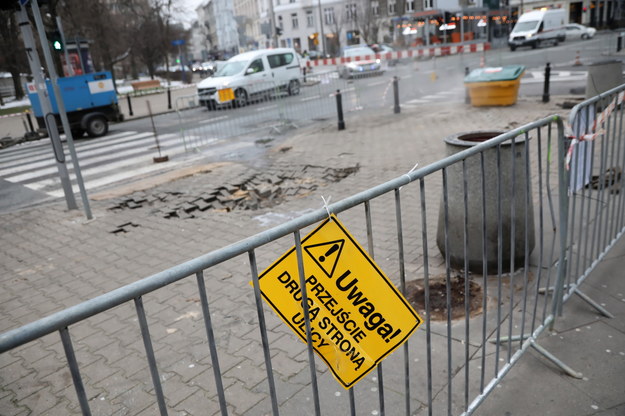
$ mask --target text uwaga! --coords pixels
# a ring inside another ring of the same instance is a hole
[[[324,286],[313,274],[306,279],[309,313],[311,325],[311,342],[319,352],[321,348],[334,346],[344,353],[355,366],[355,371],[359,370],[365,360],[357,344],[370,335],[377,336],[387,343],[401,333],[401,329],[395,329],[381,313],[376,311],[375,304],[360,290],[357,277],[350,277],[351,271],[347,270],[333,282],[336,288],[344,299],[337,299],[331,292],[335,292],[333,287],[330,292]],[[276,278],[292,296],[295,301],[302,303],[302,293],[298,282],[286,271]],[[304,312],[298,312],[290,318],[292,324],[304,338],[306,333]]]

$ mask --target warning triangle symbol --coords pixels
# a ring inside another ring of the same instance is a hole
[[[329,278],[331,278],[336,267],[344,245],[344,239],[337,240],[313,245],[305,246],[304,248],[307,253],[324,272]]]

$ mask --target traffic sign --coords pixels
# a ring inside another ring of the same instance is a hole
[[[172,40],[171,43],[174,46],[184,45],[185,44],[185,40],[183,39],[180,39],[176,40]]]
[[[326,362],[336,379],[347,389],[352,387],[405,341],[421,324],[422,320],[381,269],[333,214],[302,240],[302,255],[311,330],[311,342],[316,353]],[[302,303],[296,248],[294,246],[259,275],[260,290],[263,297],[301,339],[306,343],[306,325]]]

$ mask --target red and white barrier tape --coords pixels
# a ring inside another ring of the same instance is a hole
[[[374,55],[367,55],[354,57],[338,58],[326,58],[307,61],[307,67],[319,66],[336,65],[355,62],[378,59],[383,60],[392,60],[405,58],[437,56],[452,55],[462,53],[470,53],[479,52],[490,49],[490,43],[478,43],[473,44],[454,46],[447,46],[423,48],[389,52],[383,53],[378,53]]]
[[[22,116],[27,112],[30,112],[28,111],[23,111],[21,112],[13,113],[5,115],[1,115],[0,118],[0,119],[3,118],[17,117]]]
[[[592,126],[589,133],[585,133],[578,136],[575,135],[570,125],[565,124],[565,135],[572,140],[571,141],[565,160],[566,169],[569,170],[574,149],[579,142],[586,141],[592,141],[606,132],[601,127],[602,125],[607,119],[617,106],[623,102],[625,98],[625,92],[620,92],[602,112],[598,116],[593,122]]]

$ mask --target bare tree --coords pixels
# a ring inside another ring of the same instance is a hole
[[[16,99],[20,99],[25,95],[21,83],[20,73],[24,72],[28,72],[28,64],[26,58],[26,53],[18,34],[20,33],[14,11],[10,10],[0,10],[0,47],[2,51],[0,55],[0,69],[11,73]]]
[[[131,38],[130,32],[132,23],[124,12],[124,6],[122,2],[110,2],[102,0],[93,0],[89,2],[87,8],[83,0],[65,0],[58,2],[57,11],[62,17],[65,31],[69,42],[75,38],[83,38],[90,41],[90,50],[93,61],[97,68],[105,69],[113,72],[115,64],[127,58],[130,52],[129,42]]]
[[[366,44],[378,43],[378,36],[380,28],[385,21],[380,14],[379,8],[374,10],[371,0],[363,0],[359,2],[355,19],[359,32]]]

